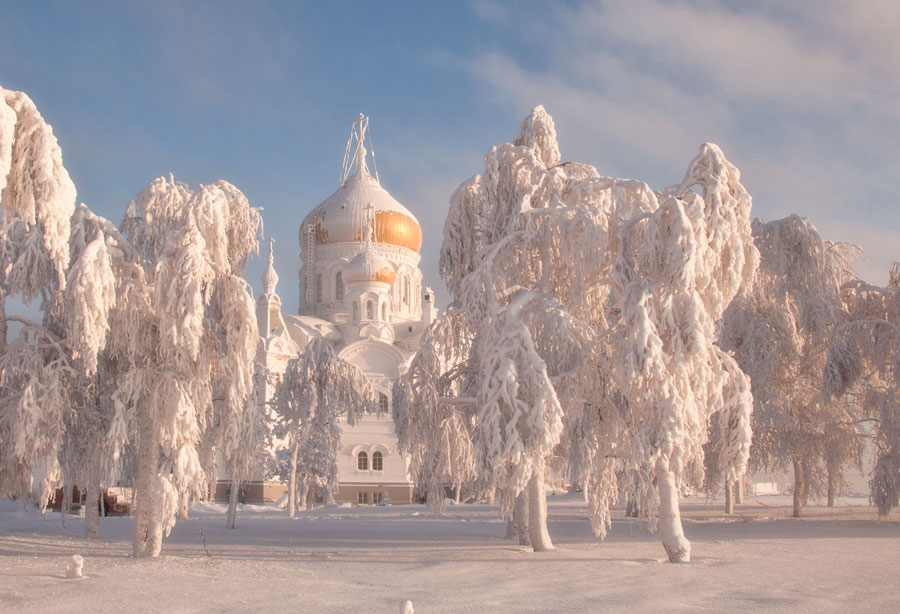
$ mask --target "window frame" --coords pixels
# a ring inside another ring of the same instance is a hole
[[[342,272],[338,271],[335,275],[335,301],[342,301],[344,298],[344,286],[342,278]]]

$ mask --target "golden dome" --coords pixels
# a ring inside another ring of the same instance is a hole
[[[419,252],[422,245],[422,233],[420,225],[413,214],[395,199],[367,172],[361,172],[349,177],[342,187],[310,212],[301,226],[301,245],[303,245],[303,234],[308,225],[313,224],[316,243],[320,245],[347,242],[363,242],[365,238],[369,207],[374,215],[374,242],[402,247]]]
[[[394,283],[396,276],[393,270],[389,267],[384,267],[376,272],[374,281],[385,283],[391,285]]]
[[[375,211],[375,232],[374,241],[404,247],[419,252],[422,245],[422,231],[416,220],[410,215],[405,215],[398,211]]]

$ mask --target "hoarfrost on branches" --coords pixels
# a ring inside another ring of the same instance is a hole
[[[218,443],[233,478],[239,481],[248,475],[248,459],[240,454],[241,446],[252,446],[254,412],[258,411],[253,383],[258,333],[250,291],[241,276],[247,260],[257,247],[262,224],[258,213],[235,187],[222,180],[194,191],[171,178],[153,180],[129,205],[120,229],[139,258],[123,283],[110,346],[131,366],[123,375],[115,396],[117,403],[116,425],[132,424],[129,428],[116,427],[113,432],[132,437],[137,448],[138,468],[136,495],[135,555],[159,556],[162,537],[174,521],[174,511],[185,511],[188,500],[205,497],[214,463],[213,444]],[[214,430],[217,421],[222,427],[217,434]]]
[[[420,349],[408,368],[395,385],[393,399],[393,414],[399,447],[409,462],[409,471],[432,512],[441,513],[444,505],[446,481],[459,492],[464,484],[475,477],[475,458],[470,429],[473,408],[470,371],[467,362],[472,338],[463,313],[450,309],[432,323],[423,336]]]
[[[897,505],[900,498],[900,263],[894,263],[890,270],[888,284],[882,288],[858,280],[847,282],[841,289],[845,313],[843,322],[836,326],[830,340],[827,359],[823,372],[822,390],[828,401],[857,392],[867,410],[866,418],[874,425],[876,460],[870,484],[870,498],[882,515],[886,515]]]
[[[754,470],[794,468],[794,515],[799,516],[808,494],[815,486],[820,468],[824,466],[831,503],[843,468],[859,457],[859,437],[854,424],[847,420],[843,403],[824,405],[819,390],[822,370],[826,357],[828,336],[841,317],[840,286],[851,276],[850,263],[856,252],[852,246],[824,242],[809,220],[794,215],[770,222],[754,220],[752,227],[755,243],[761,254],[761,264],[754,282],[746,286],[724,314],[719,335],[723,347],[733,352],[737,361],[753,382],[755,444],[752,455]]]
[[[751,280],[759,261],[748,223],[751,202],[738,173],[715,145],[706,144],[689,167],[682,183],[657,193],[641,182],[603,177],[590,165],[561,163],[553,121],[542,107],[535,107],[514,143],[493,147],[485,158],[485,172],[463,183],[454,194],[445,227],[440,266],[451,293],[472,327],[481,387],[479,420],[474,436],[480,471],[488,471],[496,483],[508,489],[505,508],[509,514],[530,475],[560,453],[570,459],[572,473],[585,482],[594,529],[602,535],[609,520],[608,509],[622,488],[632,493],[653,524],[659,508],[663,541],[672,560],[689,560],[689,545],[683,536],[678,515],[678,489],[684,484],[700,486],[710,414],[721,410],[727,430],[718,461],[731,477],[744,473],[749,452],[751,403],[748,381],[733,359],[715,346],[715,324],[742,284]],[[538,503],[528,524],[544,524]],[[539,535],[535,548],[549,546],[549,539]]]
[[[290,468],[288,488],[288,515],[293,518],[298,508],[305,509],[311,488],[317,489],[320,497],[326,501],[332,501],[337,487],[337,457],[342,432],[341,419],[353,425],[359,413],[371,407],[373,394],[368,378],[358,367],[337,357],[328,341],[315,336],[309,343],[301,356],[288,362],[282,382],[278,387],[271,403],[276,416],[275,435],[286,441],[290,456]]]

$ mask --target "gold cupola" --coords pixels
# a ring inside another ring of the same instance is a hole
[[[366,242],[365,248],[345,265],[343,271],[343,279],[348,285],[357,282],[379,282],[391,286],[395,280],[395,274],[391,266],[385,259],[378,255],[369,242]]]
[[[387,192],[381,185],[376,170],[375,177],[370,173],[366,160],[367,152],[364,143],[369,119],[360,114],[353,127],[347,149],[342,177],[341,187],[307,215],[300,227],[300,239],[303,246],[308,227],[312,226],[316,245],[365,241],[370,217],[374,217],[374,231],[369,238],[376,243],[396,246],[420,252],[422,244],[422,233],[420,225],[413,214]],[[351,159],[349,155],[354,141],[356,146]]]

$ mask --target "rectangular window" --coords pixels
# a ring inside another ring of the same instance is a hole
[[[377,505],[381,503],[383,500],[383,493],[381,492],[375,492],[377,493],[373,493],[373,504]]]
[[[368,493],[366,492],[359,492],[358,495],[358,504],[368,504]]]

